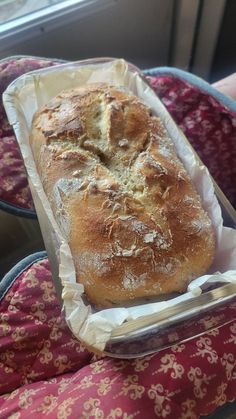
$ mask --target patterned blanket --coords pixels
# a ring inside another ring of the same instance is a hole
[[[143,418],[195,419],[212,412],[219,406],[236,399],[236,303],[232,310],[232,322],[196,338],[155,354],[132,360],[119,360],[106,357],[100,359],[90,353],[74,338],[66,325],[58,303],[48,263],[45,254],[37,254],[25,259],[2,280],[2,299],[0,305],[0,395],[0,418],[64,418],[128,419]],[[215,318],[211,315],[208,320],[214,325]]]

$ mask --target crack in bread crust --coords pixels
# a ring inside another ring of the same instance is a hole
[[[110,86],[105,83],[63,92],[35,115],[32,128],[31,144],[36,162],[44,187],[59,225],[68,241],[74,258],[77,276],[77,280],[84,284],[86,293],[91,302],[99,306],[110,306],[109,300],[114,305],[125,301],[177,291],[184,291],[188,283],[194,278],[206,272],[213,259],[215,247],[214,235],[209,218],[202,208],[200,200],[184,167],[177,156],[173,145],[159,118],[152,115],[151,110],[136,97],[123,89]]]

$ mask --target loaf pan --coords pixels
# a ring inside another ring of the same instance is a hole
[[[236,302],[236,233],[234,229],[223,226],[222,211],[228,224],[236,226],[236,213],[220,189],[213,180],[186,138],[176,125],[138,68],[122,60],[110,58],[96,59],[64,64],[32,72],[17,79],[8,87],[3,96],[4,104],[10,123],[13,127],[20,147],[28,175],[29,183],[48,255],[56,288],[66,320],[74,335],[93,351],[115,357],[130,358],[148,354],[179,343],[231,321]],[[123,85],[145,101],[161,119],[174,143],[179,156],[190,175],[196,188],[202,199],[203,206],[212,220],[217,236],[217,253],[211,269],[206,275],[191,282],[187,291],[183,295],[161,301],[150,301],[134,307],[125,307],[103,310],[97,310],[87,303],[82,284],[77,284],[72,256],[68,244],[61,233],[53,215],[35,166],[28,140],[33,114],[39,108],[62,90],[83,84],[98,81],[108,81],[114,84]]]

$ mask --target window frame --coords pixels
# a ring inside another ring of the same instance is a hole
[[[67,24],[71,22],[79,20],[87,16],[98,12],[116,4],[118,0],[65,0],[62,2],[51,5],[36,11],[1,24],[0,27],[0,52],[8,49],[17,44],[36,36],[40,36],[44,33],[49,32],[59,27]]]

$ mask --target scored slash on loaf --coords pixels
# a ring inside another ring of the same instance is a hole
[[[77,281],[84,285],[86,295],[89,301],[99,307],[120,306],[137,303],[140,299],[153,297],[174,292],[184,292],[191,280],[205,273],[212,263],[215,252],[215,239],[210,220],[204,210],[188,174],[177,156],[172,142],[159,118],[153,115],[150,109],[135,96],[122,88],[103,83],[90,85],[62,92],[36,113],[33,120],[30,141],[37,168],[56,220],[70,247],[76,269]]]

